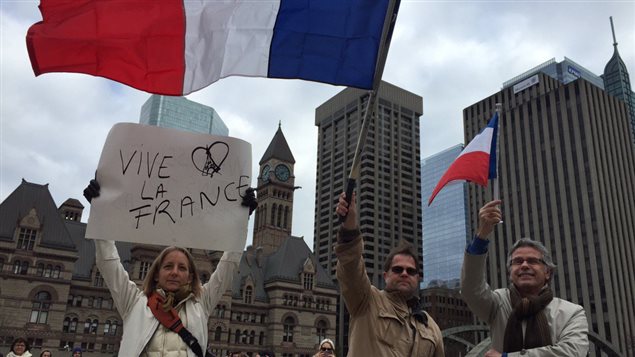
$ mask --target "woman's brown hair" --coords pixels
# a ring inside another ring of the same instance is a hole
[[[191,286],[192,292],[197,298],[201,296],[202,288],[198,272],[191,253],[186,249],[174,246],[166,247],[153,262],[143,282],[143,291],[146,296],[150,296],[157,288],[157,277],[163,261],[168,254],[175,251],[178,251],[184,254],[187,258],[189,266],[188,268],[191,279]]]

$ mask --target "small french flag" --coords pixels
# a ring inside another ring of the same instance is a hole
[[[498,113],[495,113],[485,128],[477,135],[473,139],[458,156],[438,182],[429,199],[428,205],[430,205],[440,190],[450,182],[458,180],[466,180],[486,187],[488,183],[488,179],[494,179],[497,177],[496,158],[496,150],[498,126]]]

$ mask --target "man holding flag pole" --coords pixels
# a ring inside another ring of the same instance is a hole
[[[492,290],[486,282],[486,261],[490,236],[497,224],[502,223],[501,202],[497,182],[497,145],[500,111],[501,105],[497,104],[496,112],[488,124],[466,147],[444,174],[429,199],[429,205],[441,189],[452,180],[467,180],[486,187],[489,178],[492,182],[494,199],[483,206],[479,211],[479,224],[474,238],[466,249],[461,279],[461,295],[473,313],[490,326],[491,349],[485,353],[486,357],[506,357],[527,355],[536,357],[559,356],[586,356],[588,349],[588,327],[584,309],[579,305],[554,297],[550,285],[556,266],[544,245],[528,238],[522,238],[515,243],[508,254],[507,267],[511,283],[508,288]]]

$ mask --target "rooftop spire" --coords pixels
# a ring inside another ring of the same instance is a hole
[[[612,33],[614,44],[613,42],[614,47],[617,47],[618,43],[617,44],[614,28],[612,17],[611,15],[610,17],[610,21]]]

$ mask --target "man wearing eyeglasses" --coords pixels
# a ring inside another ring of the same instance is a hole
[[[358,225],[355,198],[354,193],[349,206],[346,201],[344,192],[339,197],[336,213],[341,216],[346,217],[338,232],[335,250],[338,260],[336,273],[343,299],[350,314],[348,357],[380,356],[385,357],[444,357],[443,339],[439,327],[427,313],[422,310],[418,294],[420,278],[419,264],[417,254],[410,244],[401,244],[390,252],[384,265],[385,290],[381,290],[372,285],[368,277],[362,255],[363,241]]]
[[[499,289],[492,291],[485,280],[487,250],[489,242],[488,237],[503,217],[500,208],[501,200],[494,200],[484,205],[479,211],[479,225],[476,236],[466,249],[461,278],[461,293],[469,308],[481,319],[487,322],[490,328],[491,348],[484,356],[489,357],[508,357],[525,355],[534,357],[551,356],[586,356],[588,349],[588,327],[584,309],[579,305],[554,297],[549,285],[556,267],[548,251],[540,242],[525,238],[520,239],[512,246],[507,259],[507,268],[511,283],[507,289]]]

